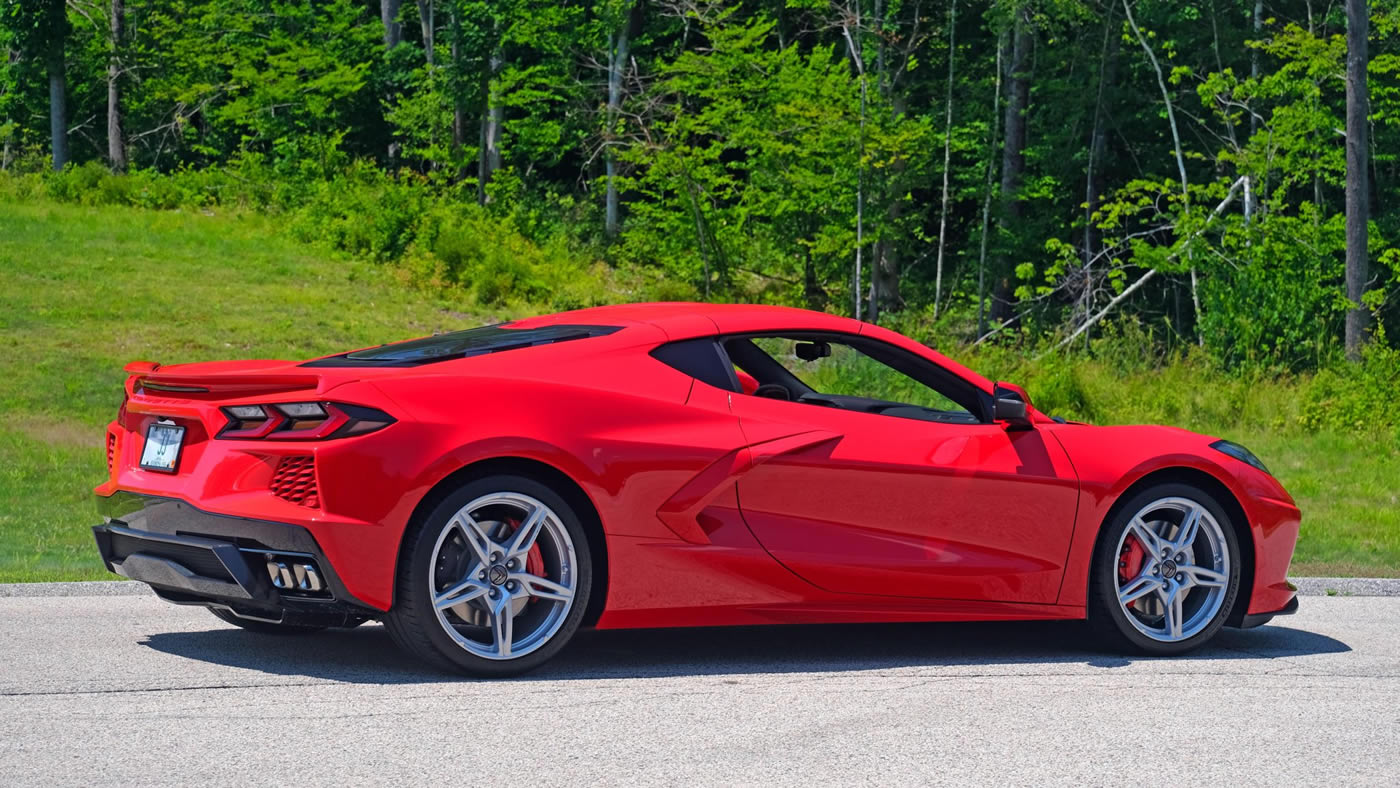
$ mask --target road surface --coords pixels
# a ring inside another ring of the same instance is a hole
[[[1213,647],[1187,659],[1127,659],[1088,648],[1079,624],[898,625],[585,633],[554,662],[524,680],[471,682],[426,670],[396,650],[380,625],[297,638],[255,635],[228,627],[200,609],[171,606],[143,596],[4,597],[0,606],[0,784],[366,784],[387,781],[474,786],[516,785],[953,784],[1400,784],[1400,598],[1306,597],[1299,614],[1253,631],[1226,630]]]

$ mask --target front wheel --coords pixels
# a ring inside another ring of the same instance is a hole
[[[1240,550],[1233,525],[1220,503],[1204,491],[1186,484],[1172,483],[1147,488],[1124,503],[1101,533],[1092,572],[1088,614],[1091,625],[1109,644],[1150,655],[1177,655],[1198,647],[1214,636],[1225,623],[1238,596],[1241,574]]]
[[[470,482],[441,502],[407,537],[401,556],[394,607],[385,621],[392,637],[406,650],[436,665],[478,676],[509,676],[531,670],[555,655],[575,633],[586,610],[592,579],[590,547],[578,516],[561,495],[535,479],[502,474]]]

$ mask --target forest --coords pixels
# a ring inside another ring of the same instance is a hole
[[[759,301],[809,306],[904,328],[929,341],[1000,344],[1032,352],[1092,352],[1096,338],[1130,334],[1146,354],[1198,353],[1224,369],[1305,373],[1361,356],[1363,344],[1393,348],[1400,288],[1400,3],[1395,0],[995,0],[378,0],[4,0],[0,26],[0,136],[8,195],[171,208],[222,205],[284,215],[299,235],[405,269],[432,286],[467,288],[483,304],[519,301],[562,307],[637,297]],[[572,284],[581,277],[614,282],[601,290]]]

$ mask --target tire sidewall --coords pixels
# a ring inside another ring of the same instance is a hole
[[[481,676],[510,676],[528,671],[547,661],[566,645],[578,628],[587,609],[592,585],[592,562],[588,541],[579,518],[563,497],[544,484],[528,477],[509,475],[495,475],[471,481],[443,499],[416,528],[403,566],[396,608],[409,608],[432,648],[443,658],[462,671]],[[527,495],[543,503],[553,511],[572,540],[576,559],[577,583],[573,602],[565,621],[551,639],[538,649],[519,658],[492,660],[473,654],[461,647],[442,627],[433,608],[429,587],[433,553],[438,537],[454,515],[472,501],[485,495],[499,492],[511,492]]]
[[[1204,490],[1185,483],[1164,483],[1145,489],[1126,500],[1118,507],[1100,537],[1094,561],[1093,578],[1093,597],[1089,614],[1102,627],[1109,623],[1117,634],[1136,650],[1144,654],[1166,656],[1184,653],[1200,646],[1215,636],[1228,619],[1239,596],[1242,573],[1241,551],[1233,520],[1215,498]],[[1156,640],[1140,632],[1128,619],[1128,614],[1118,603],[1117,548],[1132,519],[1142,508],[1155,501],[1169,497],[1187,498],[1204,507],[1221,527],[1230,561],[1229,580],[1224,599],[1213,620],[1200,632],[1185,640],[1169,643]]]

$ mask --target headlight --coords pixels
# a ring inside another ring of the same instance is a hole
[[[1257,456],[1241,445],[1227,440],[1219,440],[1211,444],[1212,448],[1243,462],[1267,474],[1273,475]]]

